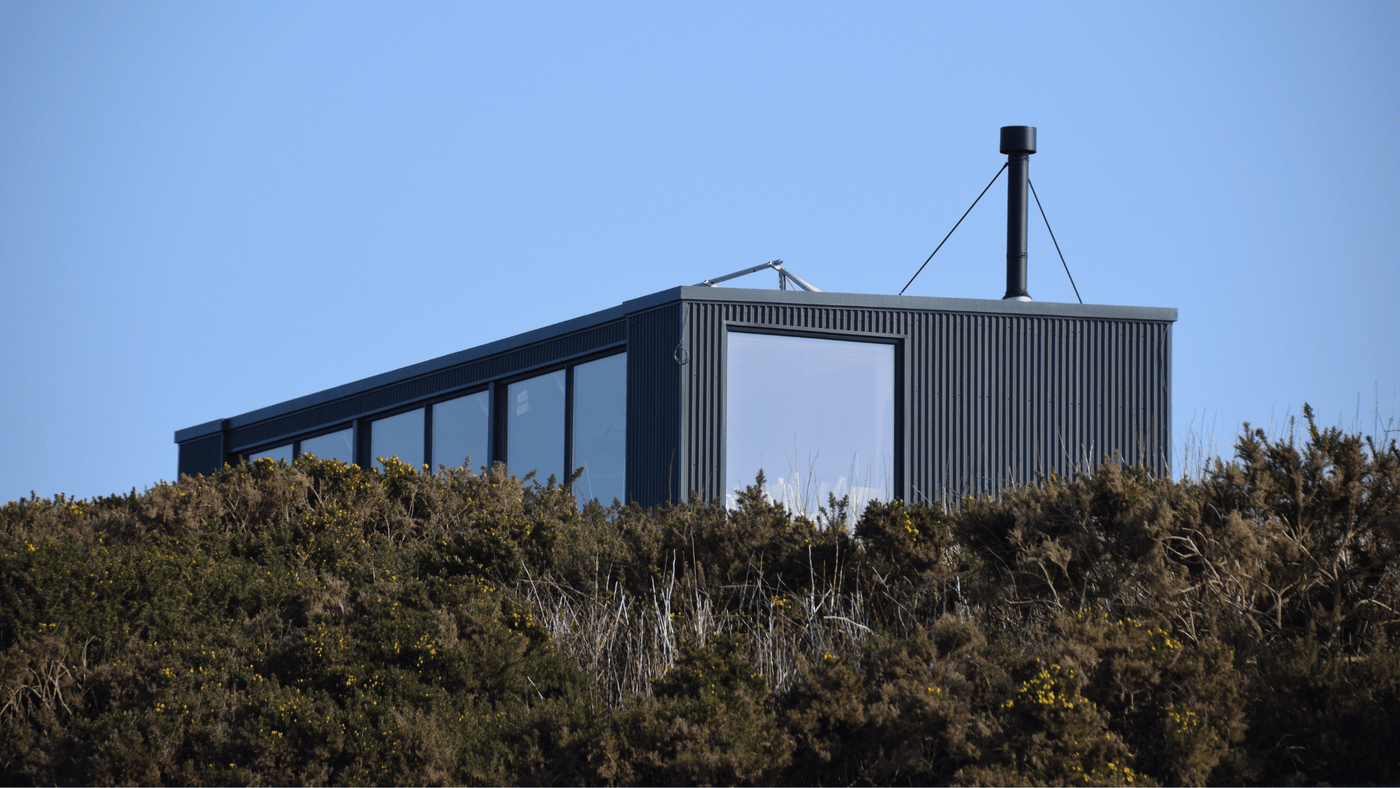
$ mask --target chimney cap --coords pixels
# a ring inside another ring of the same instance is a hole
[[[1001,154],[1021,153],[1034,154],[1036,150],[1036,127],[1028,126],[1005,126],[1000,128],[1000,150]]]

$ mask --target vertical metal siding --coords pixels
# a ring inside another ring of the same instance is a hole
[[[212,473],[220,469],[225,462],[224,441],[224,433],[218,433],[179,444],[178,455],[178,474],[193,476]]]
[[[707,501],[723,495],[725,426],[724,415],[724,325],[728,304],[685,303],[684,307],[686,319],[685,341],[690,352],[689,361],[685,368],[685,383],[682,406],[685,420],[682,426],[682,498],[694,491]]]
[[[675,303],[627,317],[627,385],[626,486],[628,499],[646,506],[657,505],[680,496],[680,406],[681,366],[675,361],[675,350],[680,338],[681,304]]]
[[[1032,481],[1037,473],[1068,474],[1095,466],[1103,457],[1115,455],[1165,474],[1170,442],[1170,323],[1094,318],[1001,315],[691,301],[685,305],[689,327],[685,340],[692,359],[684,374],[684,487],[710,499],[723,494],[724,404],[723,350],[727,323],[903,336],[909,360],[909,402],[902,403],[908,459],[905,472],[914,500],[946,500],[950,497],[995,493],[1011,485]]]

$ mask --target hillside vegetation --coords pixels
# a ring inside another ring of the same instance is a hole
[[[431,473],[391,461],[382,472],[304,458],[289,466],[265,461],[95,501],[29,498],[0,508],[0,779],[7,784],[729,784],[1021,784],[1400,783],[1400,449],[1359,435],[1313,426],[1310,413],[1301,443],[1245,429],[1234,457],[1182,482],[1111,464],[1072,479],[1052,477],[994,498],[965,499],[952,511],[900,502],[871,504],[850,529],[842,501],[830,500],[815,522],[792,515],[750,487],[734,510],[701,501],[649,510],[576,506],[566,488],[458,469]]]

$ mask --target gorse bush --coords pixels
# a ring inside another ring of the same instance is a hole
[[[582,675],[553,645],[519,601],[504,589],[528,560],[544,561],[552,528],[574,513],[566,491],[523,486],[502,474],[475,476],[463,471],[433,477],[391,462],[382,474],[306,458],[289,467],[262,462],[86,505],[28,499],[3,509],[3,622],[5,768],[9,781],[88,783],[335,782],[453,781],[501,782],[549,769],[544,747],[573,713],[590,714]]]
[[[1394,783],[1400,778],[1393,742],[1400,740],[1400,449],[1315,423],[1307,411],[1302,443],[1246,429],[1231,461],[1217,461],[1196,479],[1173,481],[1112,463],[1072,478],[1050,476],[992,499],[964,499],[957,509],[874,501],[846,528],[848,502],[831,499],[813,522],[765,498],[760,483],[738,493],[734,509],[698,500],[657,508],[577,506],[570,490],[493,471],[422,470],[391,460],[379,471],[301,457],[292,465],[262,461],[93,501],[29,498],[0,507],[0,775],[5,783],[1019,784]]]
[[[686,648],[675,665],[653,686],[654,694],[613,715],[592,749],[592,776],[609,783],[659,785],[770,783],[782,775],[790,755],[790,741],[777,719],[766,682],[742,653],[742,639],[732,636],[717,636],[706,648]]]

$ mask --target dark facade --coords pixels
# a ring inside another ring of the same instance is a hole
[[[484,457],[472,454],[473,466],[503,460],[523,474],[520,457],[538,450],[510,431],[526,413],[562,413],[561,440],[549,433],[543,450],[558,470],[579,465],[591,448],[614,440],[619,463],[624,442],[614,429],[586,431],[607,393],[592,394],[593,362],[625,352],[625,427],[624,496],[646,505],[685,498],[692,491],[709,500],[726,495],[738,471],[749,474],[753,460],[729,460],[757,431],[730,431],[730,417],[759,425],[790,417],[794,450],[762,454],[766,474],[823,501],[825,492],[860,489],[872,496],[916,501],[995,491],[1043,472],[1067,473],[1114,454],[1166,474],[1171,436],[1171,335],[1176,309],[682,286],[624,303],[620,306],[245,414],[176,432],[181,474],[207,473],[242,456],[288,456],[328,434],[347,442],[343,458],[367,466],[375,459],[375,429],[387,436],[392,415],[406,414],[393,428],[423,435],[422,458],[433,465],[462,463],[434,453],[434,423],[445,424],[447,402],[481,392]],[[852,443],[850,471],[836,481],[814,479],[824,441]],[[763,380],[764,352],[785,369],[784,380]],[[879,435],[875,450],[862,448],[864,424]],[[825,378],[802,378],[803,367],[828,365]],[[820,410],[826,390],[842,401],[832,413]],[[620,357],[609,368],[624,369]]]

